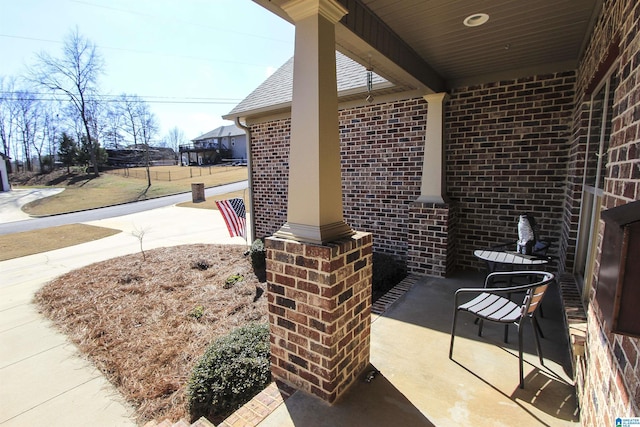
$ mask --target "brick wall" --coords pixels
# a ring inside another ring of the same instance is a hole
[[[385,104],[368,105],[358,109],[346,109],[339,112],[342,153],[345,220],[355,229],[374,233],[375,250],[394,255],[406,262],[408,246],[407,239],[409,211],[410,206],[419,196],[420,192],[426,123],[427,103],[421,98]]]
[[[457,234],[457,210],[455,205],[449,204],[442,205],[438,204],[413,202],[410,208],[408,223],[409,228],[408,243],[408,271],[417,274],[442,277],[446,277],[455,270],[457,258],[456,248],[458,243]]]
[[[474,249],[516,240],[517,215],[524,212],[533,212],[542,228],[542,234],[559,242],[563,217],[565,189],[575,81],[573,71],[483,85],[454,89],[446,106],[446,147],[448,194],[456,205],[456,219],[458,226],[457,267],[475,269],[483,267],[472,255]],[[394,255],[402,261],[407,262],[410,207],[420,194],[427,103],[421,98],[340,110],[340,125],[345,221],[355,229],[373,233],[375,237],[375,250]],[[288,172],[288,140],[290,120],[284,119],[253,125],[255,202],[257,235],[261,237],[273,234],[286,220],[286,183]]]
[[[262,123],[251,127],[253,156],[252,163],[254,195],[254,210],[256,214],[255,223],[256,237],[261,238],[273,235],[287,220],[288,165],[290,129],[290,118]]]
[[[375,250],[389,254],[406,262],[407,252],[407,222],[410,204],[418,198],[420,190],[427,103],[421,98],[386,104],[369,105],[359,109],[340,110],[340,123],[344,214],[346,222],[354,229],[373,233],[375,237]],[[290,119],[281,119],[251,126],[252,142],[254,149],[253,176],[255,192],[256,234],[261,237],[272,235],[286,222],[288,163]]]
[[[633,0],[606,0],[604,4],[604,13],[600,17],[577,75],[577,99],[579,104],[589,102],[585,90],[592,82],[594,76],[598,74],[611,40],[619,40],[619,62],[613,66],[618,76],[618,85],[614,96],[613,125],[605,177],[604,210],[640,199],[640,3]],[[581,417],[583,425],[594,426],[613,426],[615,416],[640,417],[640,339],[609,333],[602,327],[602,317],[596,300],[592,297],[588,310],[587,344],[584,363],[585,367],[577,383],[582,385],[578,391],[581,398]],[[601,222],[596,259],[600,257],[603,227]],[[571,151],[580,151],[576,147],[580,142],[577,138]],[[597,265],[595,289],[597,293]]]
[[[480,264],[473,258],[473,250],[517,240],[517,216],[530,211],[541,226],[541,237],[557,240],[553,249],[557,252],[563,216],[563,206],[573,107],[575,76],[573,71],[453,89],[446,111],[446,155],[448,194],[459,206],[458,244],[458,264],[464,267],[476,267]]]

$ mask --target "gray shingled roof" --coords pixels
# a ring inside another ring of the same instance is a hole
[[[277,109],[292,101],[293,69],[294,60],[291,58],[235,107],[224,117],[233,117],[255,111],[267,111],[271,109]],[[338,93],[349,90],[362,89],[362,92],[366,92],[366,68],[339,52],[336,52],[337,84]],[[384,83],[388,81],[373,72],[373,84]]]
[[[236,136],[245,135],[245,131],[241,129],[234,125],[229,125],[225,126],[222,126],[215,129],[197,137],[191,140],[196,141],[205,140],[218,137],[232,136]]]

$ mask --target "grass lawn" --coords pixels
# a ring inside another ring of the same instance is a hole
[[[75,245],[99,239],[120,233],[122,231],[107,228],[81,224],[72,224],[32,231],[0,235],[0,261],[16,258]]]
[[[247,167],[202,168],[203,175],[196,177],[189,181],[153,181],[150,190],[146,191],[146,180],[107,174],[103,174],[98,178],[76,173],[67,174],[65,170],[59,170],[52,174],[23,177],[21,182],[28,184],[16,188],[35,187],[65,187],[65,191],[48,198],[37,200],[23,207],[24,211],[32,215],[48,215],[106,206],[186,191],[190,191],[191,182],[203,182],[207,188],[247,179]],[[121,231],[80,224],[75,224],[19,233],[14,233],[0,236],[0,261],[44,252],[91,241],[119,233]],[[243,198],[248,207],[248,191],[237,191],[209,198],[204,203],[183,202],[178,206],[205,209],[216,209],[215,200],[222,200],[236,197]],[[152,168],[152,172],[166,173],[175,169],[182,173],[186,173],[185,168],[179,166],[163,167]],[[195,175],[200,172],[191,172]]]
[[[23,211],[31,215],[51,215],[136,201],[177,193],[190,192],[192,183],[204,183],[206,188],[246,180],[248,176],[246,167],[231,166],[201,167],[160,166],[151,168],[152,186],[148,188],[145,168],[130,169],[131,173],[138,172],[137,177],[127,177],[109,173],[102,173],[97,179],[91,175],[76,173],[67,174],[63,169],[47,175],[12,176],[12,182],[15,188],[44,187],[64,187],[65,191],[53,196],[31,202],[23,207]],[[173,169],[174,177],[179,173],[185,175],[190,172],[189,177],[172,181],[158,180],[153,177],[165,178]]]

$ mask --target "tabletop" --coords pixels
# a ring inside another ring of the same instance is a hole
[[[474,256],[485,261],[495,263],[519,265],[540,265],[549,263],[547,259],[524,255],[513,252],[482,250],[474,250]]]

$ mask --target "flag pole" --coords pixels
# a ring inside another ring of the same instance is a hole
[[[245,229],[244,238],[245,236],[245,242],[247,246],[251,246],[250,245],[248,241],[248,230],[247,225],[248,219],[247,210],[245,206],[245,221],[244,225]],[[245,200],[246,190],[247,190],[246,187],[243,191],[243,204]],[[245,205],[246,207],[246,202]]]

